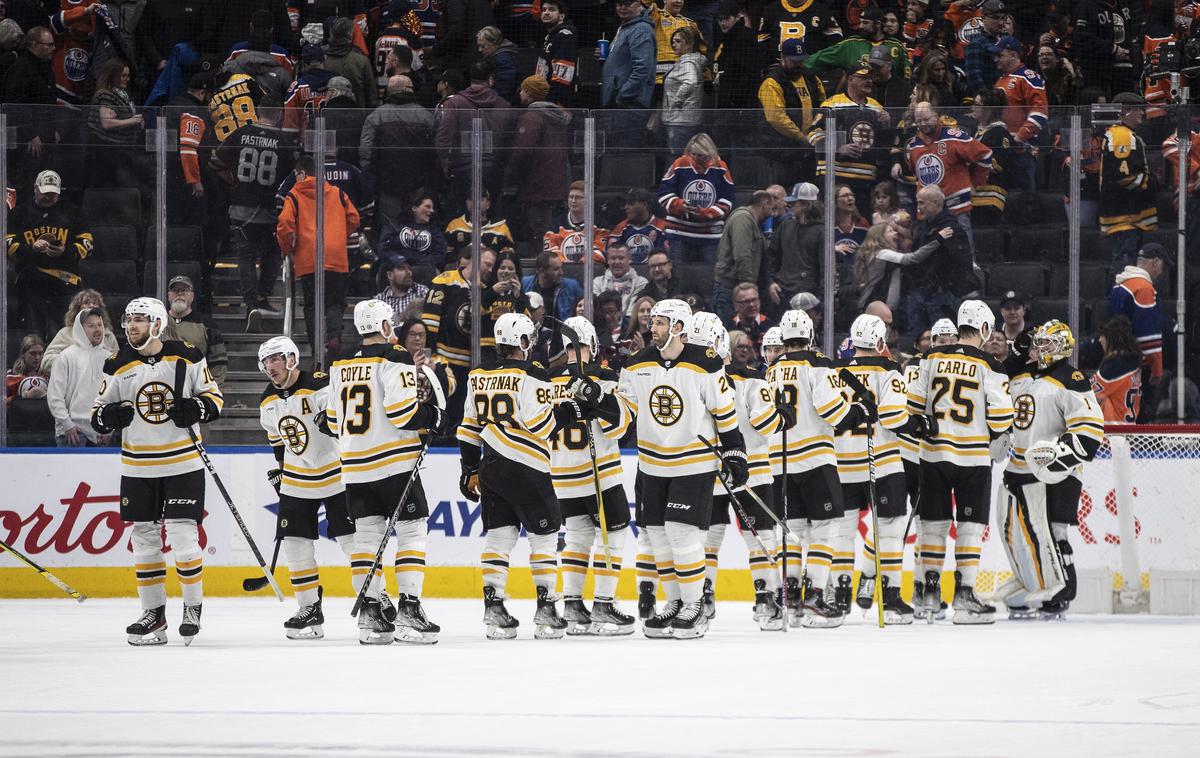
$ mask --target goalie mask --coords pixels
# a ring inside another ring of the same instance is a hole
[[[258,360],[260,371],[265,374],[267,373],[265,363],[268,358],[274,355],[283,355],[285,362],[285,366],[289,372],[299,366],[300,352],[294,341],[285,336],[277,336],[269,339],[260,345],[258,352]]]
[[[1032,345],[1036,354],[1038,369],[1045,369],[1062,360],[1069,358],[1073,352],[1076,344],[1075,339],[1068,325],[1058,320],[1051,320],[1038,327],[1033,334]]]

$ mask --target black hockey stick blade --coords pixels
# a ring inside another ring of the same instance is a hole
[[[858,399],[870,396],[869,391],[857,376],[847,368],[844,367],[839,370],[838,375],[841,380],[851,389],[854,394],[855,399]]]

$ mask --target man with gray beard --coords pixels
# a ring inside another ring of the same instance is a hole
[[[214,321],[193,311],[193,305],[195,296],[193,283],[189,277],[179,274],[171,279],[168,286],[167,299],[170,327],[178,339],[188,342],[204,355],[209,369],[219,387],[223,387],[225,381],[228,363],[224,339]]]

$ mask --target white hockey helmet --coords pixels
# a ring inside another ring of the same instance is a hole
[[[577,334],[582,346],[589,348],[594,356],[599,351],[598,339],[594,325],[587,318],[580,316],[573,316],[563,321],[563,325],[571,329]],[[564,333],[564,342],[568,342],[566,336]]]
[[[795,340],[811,341],[814,333],[814,325],[810,316],[804,310],[787,310],[780,319],[780,329],[782,338],[784,342]]]
[[[394,315],[392,307],[388,304],[382,301],[374,299],[362,300],[354,306],[354,322],[356,329],[360,335],[382,334],[389,337],[393,331],[392,322]],[[384,326],[386,322],[386,332]]]
[[[161,300],[150,297],[136,297],[126,305],[122,319],[121,325],[124,329],[130,316],[144,316],[150,321],[150,337],[161,339],[168,324],[168,316],[166,307]],[[155,328],[156,322],[158,326],[157,332]]]
[[[966,300],[958,307],[957,322],[958,327],[969,327],[978,330],[983,339],[987,340],[990,335],[995,323],[994,313],[986,303],[980,300]]]
[[[729,354],[729,336],[719,317],[709,312],[698,312],[693,315],[687,329],[688,340],[689,344],[696,344],[713,349],[724,360]]]
[[[1038,327],[1032,337],[1032,345],[1035,351],[1039,368],[1045,369],[1057,362],[1069,358],[1074,350],[1076,342],[1069,326],[1059,320],[1050,320]]]
[[[285,364],[289,371],[299,366],[300,352],[294,341],[285,336],[277,336],[269,339],[261,344],[258,350],[258,360],[260,371],[266,375],[265,360],[272,355],[284,355]]]
[[[782,329],[778,326],[772,326],[763,334],[761,345],[764,348],[772,347],[777,348],[783,347]]]
[[[957,341],[958,333],[958,329],[954,322],[947,318],[941,318],[932,325],[930,332],[931,342],[941,337],[952,337]]]
[[[880,317],[869,314],[861,314],[853,322],[850,331],[851,344],[857,348],[872,350],[881,350],[881,344],[886,344],[887,327]]]
[[[669,320],[672,332],[676,323],[681,324],[685,332],[692,316],[691,308],[685,301],[678,299],[664,299],[656,302],[651,309],[651,318],[657,316]]]
[[[512,346],[528,351],[534,346],[537,328],[529,317],[523,314],[510,312],[502,315],[497,319],[494,329],[495,344],[499,345]]]

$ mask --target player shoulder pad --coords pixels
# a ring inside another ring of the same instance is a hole
[[[1082,372],[1065,360],[1054,363],[1045,374],[1060,383],[1067,390],[1082,392],[1091,391],[1091,384]]]
[[[726,371],[731,375],[745,380],[752,379],[765,379],[765,375],[763,371],[749,366],[744,366],[735,368],[731,365],[726,367]]]
[[[306,372],[302,371],[295,387],[317,391],[327,386],[329,382],[329,375],[323,372]]]
[[[602,381],[609,381],[616,382],[619,378],[618,374],[614,370],[607,366],[595,362],[586,368],[588,373],[594,379]]]
[[[127,344],[124,344],[119,347],[117,352],[113,353],[105,362],[103,368],[103,373],[111,376],[119,369],[128,363],[140,360],[141,356],[136,350]]]
[[[686,344],[678,359],[679,363],[689,363],[696,366],[709,373],[724,371],[724,362],[713,349],[698,345]]]
[[[281,390],[275,386],[272,382],[268,381],[260,397],[260,406],[275,397],[280,395]]]
[[[540,362],[530,362],[519,368],[527,375],[536,380],[549,383],[551,379],[550,373],[546,369]]]
[[[630,356],[624,365],[631,366],[639,363],[652,362],[658,362],[660,359],[660,354],[657,348],[652,345],[648,345]]]
[[[389,345],[380,346],[387,349],[383,352],[383,357],[389,362],[398,363],[408,365],[414,365],[413,356],[400,344]]]
[[[191,363],[196,363],[204,359],[204,355],[193,345],[189,342],[182,340],[171,340],[163,343],[163,350],[161,354],[163,357],[170,356],[177,356]]]

